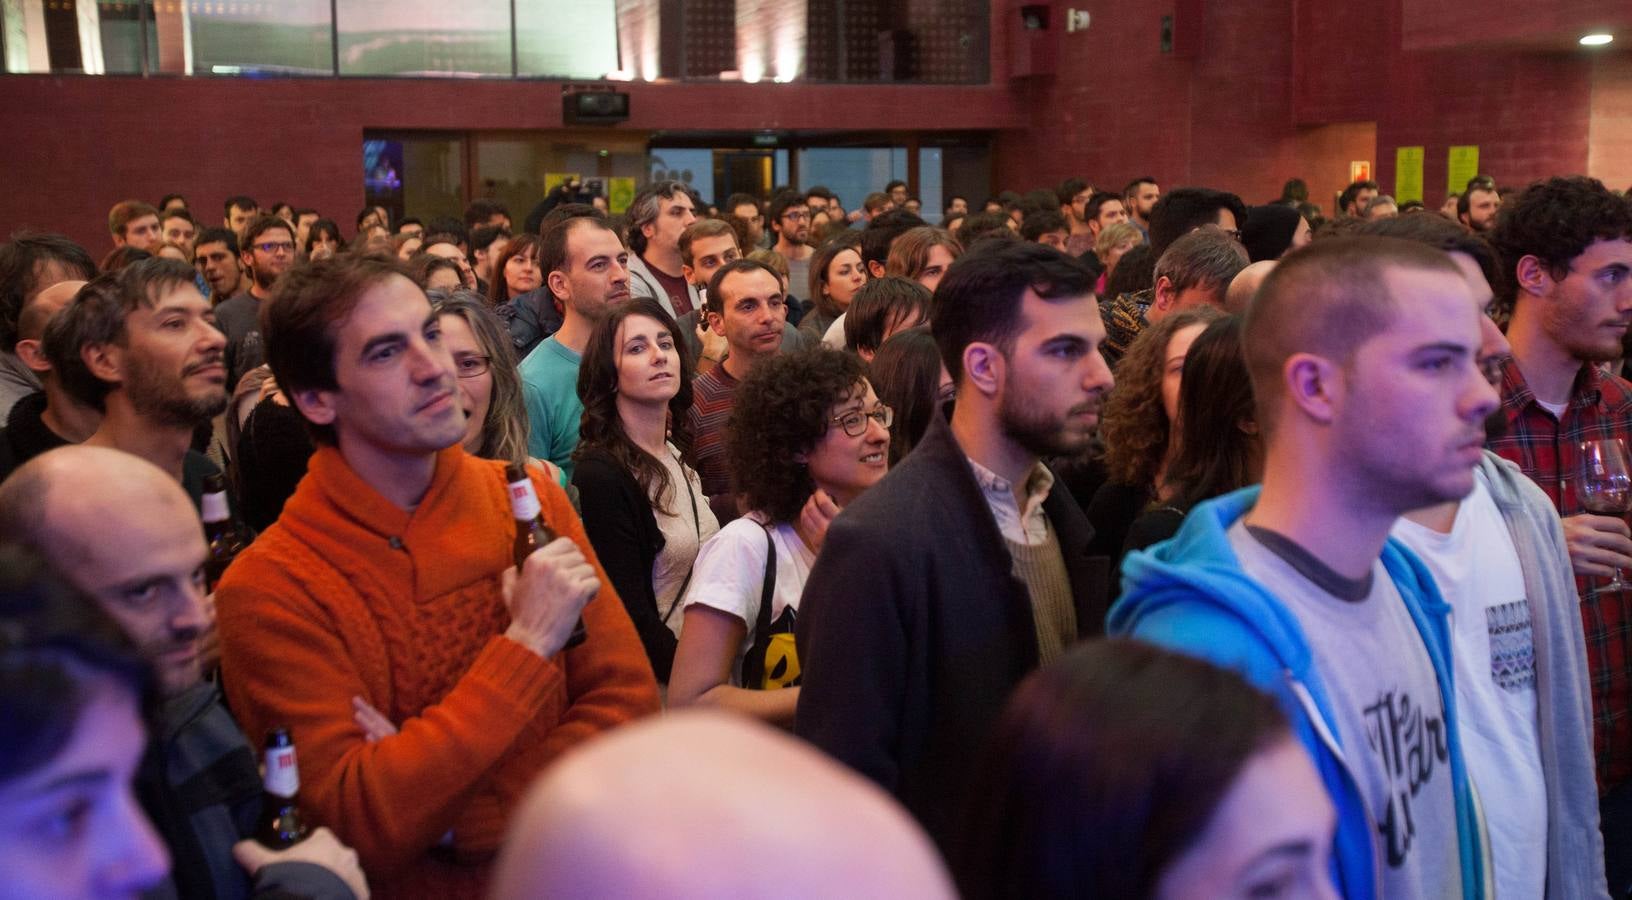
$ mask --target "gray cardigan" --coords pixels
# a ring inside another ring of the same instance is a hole
[[[1480,467],[1515,545],[1523,573],[1525,593],[1530,604],[1536,666],[1540,752],[1548,801],[1547,899],[1608,898],[1593,751],[1593,725],[1587,660],[1574,577],[1559,516],[1547,496],[1513,464],[1486,450]]]

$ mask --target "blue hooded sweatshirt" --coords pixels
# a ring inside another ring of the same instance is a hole
[[[1253,486],[1196,506],[1172,539],[1126,557],[1122,569],[1123,596],[1108,613],[1107,634],[1137,638],[1192,655],[1236,671],[1281,702],[1297,738],[1310,755],[1337,810],[1338,821],[1333,850],[1333,878],[1338,891],[1349,900],[1372,900],[1379,897],[1382,866],[1373,817],[1345,760],[1344,749],[1330,723],[1334,721],[1330,697],[1313,662],[1308,643],[1295,614],[1243,571],[1225,533],[1256,503],[1259,489]],[[1447,605],[1440,596],[1426,567],[1391,537],[1380,558],[1414,620],[1437,677],[1443,705],[1458,830],[1463,893],[1465,900],[1488,897],[1489,867],[1483,851],[1482,822],[1464,765],[1454,704]]]

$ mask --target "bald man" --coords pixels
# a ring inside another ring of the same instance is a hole
[[[1226,312],[1238,315],[1244,313],[1258,289],[1276,264],[1276,260],[1263,260],[1251,264],[1242,269],[1229,284],[1225,299],[1224,308]]]
[[[783,733],[740,717],[709,711],[686,711],[620,729],[562,760],[534,786],[501,854],[494,899],[662,896],[671,900],[760,896],[785,898],[953,898],[952,886],[929,840],[907,814],[880,789]]]
[[[324,828],[296,847],[275,853],[248,840],[258,819],[260,798],[257,752],[222,704],[218,686],[201,678],[200,643],[213,621],[203,590],[202,566],[208,551],[197,514],[180,484],[155,465],[133,455],[109,448],[73,446],[47,451],[19,468],[0,488],[0,539],[29,546],[85,595],[97,601],[153,665],[164,700],[152,723],[150,757],[158,764],[144,766],[136,781],[137,794],[169,846],[174,865],[168,889],[157,895],[240,897],[282,891],[295,895],[334,898],[367,897],[367,889],[354,854]]]
[[[0,482],[16,468],[39,454],[56,447],[82,442],[95,432],[102,419],[102,411],[75,399],[52,369],[44,348],[44,338],[53,317],[72,300],[85,281],[68,279],[45,288],[24,308],[18,323],[18,340],[15,346],[16,357],[42,382],[43,390],[19,399],[12,408],[0,433]]]

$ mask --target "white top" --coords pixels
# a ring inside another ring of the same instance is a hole
[[[822,337],[822,344],[829,348],[839,350],[848,349],[845,334],[845,323],[847,311],[839,315],[831,324]]]
[[[765,519],[762,513],[755,512],[729,523],[704,544],[697,559],[692,580],[683,602],[683,607],[700,604],[728,613],[742,621],[747,631],[732,666],[732,684],[736,685],[743,658],[752,647],[754,626],[758,615],[767,559]],[[769,532],[776,545],[777,561],[771,616],[773,622],[789,607],[797,610],[804,585],[808,578],[816,556],[790,524],[778,524]]]
[[[1547,864],[1548,806],[1538,738],[1538,701],[1531,613],[1513,540],[1488,490],[1483,474],[1477,473],[1474,491],[1461,503],[1451,531],[1445,535],[1402,518],[1392,534],[1416,552],[1430,570],[1444,598],[1452,608],[1452,652],[1460,731],[1469,774],[1480,796],[1490,837],[1498,897],[1543,897]]]
[[[1048,521],[1042,506],[1054,484],[1054,478],[1050,470],[1040,462],[1035,463],[1027,477],[1025,508],[1016,501],[1012,483],[986,468],[971,458],[966,457],[974,476],[1004,538],[1017,544],[1033,546],[1045,543],[1048,538]]]
[[[677,449],[668,444],[668,452],[660,457],[670,477],[670,495],[652,509],[657,525],[665,540],[664,546],[654,561],[652,577],[657,610],[676,637],[680,636],[684,612],[672,609],[687,575],[692,570],[702,544],[720,530],[719,523],[703,494],[698,474],[679,462]],[[674,515],[662,512],[665,505]]]

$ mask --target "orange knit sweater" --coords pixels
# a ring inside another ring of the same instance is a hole
[[[231,565],[217,591],[224,679],[232,709],[253,741],[275,726],[288,726],[298,746],[303,808],[358,851],[376,896],[481,896],[511,813],[534,777],[562,752],[606,729],[660,708],[653,674],[626,612],[602,572],[602,589],[583,611],[588,641],[547,661],[502,635],[510,622],[499,588],[501,573],[512,564],[513,523],[501,463],[473,458],[457,447],[439,453],[431,487],[414,513],[399,510],[353,472],[335,448],[321,448],[280,518]],[[534,477],[546,519],[557,532],[574,540],[600,570],[580,521],[557,484]],[[353,720],[352,696],[361,696],[398,725],[399,734],[371,744]]]

